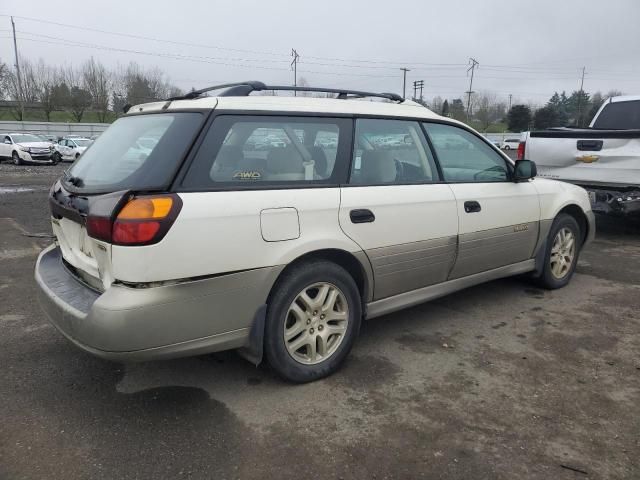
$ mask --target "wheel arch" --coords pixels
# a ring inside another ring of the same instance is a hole
[[[360,293],[363,311],[365,311],[365,304],[371,300],[373,295],[373,272],[367,256],[363,251],[351,252],[337,248],[323,248],[304,253],[287,264],[274,280],[264,304],[259,307],[250,328],[249,336],[246,346],[238,350],[239,354],[252,363],[256,365],[261,363],[264,353],[264,344],[265,320],[268,306],[271,297],[283,275],[305,262],[315,260],[326,260],[337,264],[346,269],[354,280]]]
[[[580,229],[581,239],[581,244],[584,244],[585,240],[588,238],[590,226],[586,215],[581,207],[574,203],[570,203],[562,208],[556,215],[556,217],[561,214],[567,214],[573,217],[577,222]]]
[[[283,275],[305,262],[313,260],[324,260],[332,262],[344,268],[353,278],[358,288],[364,306],[365,303],[371,301],[373,294],[373,275],[370,263],[364,252],[357,252],[353,253],[339,248],[324,248],[304,253],[293,260],[280,272],[273,285],[267,299],[267,304],[271,293]]]

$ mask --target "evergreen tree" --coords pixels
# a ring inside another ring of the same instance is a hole
[[[519,132],[528,130],[531,119],[531,111],[528,106],[524,105],[514,105],[509,111],[507,115],[507,119],[508,129],[513,132]]]

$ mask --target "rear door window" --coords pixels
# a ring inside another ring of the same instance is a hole
[[[358,119],[356,125],[353,165],[351,171],[350,183],[360,185],[431,183],[439,180],[434,162],[428,149],[419,123],[414,121],[375,119]]]
[[[71,168],[66,178],[66,186],[71,190],[79,190],[86,193],[135,189],[156,189],[164,187],[170,183],[199,130],[204,118],[201,113],[190,112],[188,113],[170,113],[138,115],[120,118],[115,122],[91,145]],[[73,146],[73,141],[67,140],[68,145]]]
[[[221,115],[215,119],[181,184],[188,189],[205,189],[229,187],[245,187],[266,188],[279,185],[336,184],[346,171],[346,162],[341,162],[350,140],[350,121],[345,119],[332,119],[305,117],[274,117]]]

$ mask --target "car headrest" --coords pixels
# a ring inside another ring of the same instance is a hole
[[[291,145],[284,148],[275,148],[270,150],[267,156],[267,168],[270,172],[275,174],[292,173],[304,173],[304,169],[302,156]]]
[[[366,150],[362,153],[361,162],[361,173],[363,182],[372,184],[379,183],[390,183],[395,181],[397,173],[395,162],[389,152],[382,150]]]
[[[242,150],[239,146],[231,145],[223,145],[220,149],[215,161],[216,166],[217,170],[222,170],[235,169],[239,164],[243,158],[243,154]]]

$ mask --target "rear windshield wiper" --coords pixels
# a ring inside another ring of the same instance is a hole
[[[72,185],[79,188],[83,186],[84,185],[84,181],[79,177],[70,175],[67,170],[63,174],[65,181],[66,181]]]

